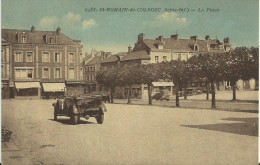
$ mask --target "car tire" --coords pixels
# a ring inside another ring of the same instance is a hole
[[[80,116],[73,113],[71,114],[71,118],[70,118],[73,125],[79,124],[78,123],[80,119]]]
[[[57,121],[57,115],[58,117],[57,113],[54,113],[54,120]]]
[[[101,114],[97,116],[96,119],[96,120],[98,124],[102,124],[104,121],[104,114]]]

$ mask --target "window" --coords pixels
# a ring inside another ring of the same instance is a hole
[[[15,62],[22,62],[22,57],[23,59],[22,52],[18,51],[16,52],[15,53]]]
[[[42,78],[49,78],[50,77],[49,74],[50,76],[49,68],[43,68]]]
[[[54,43],[54,39],[55,38],[51,37],[49,39],[50,44],[53,44]]]
[[[82,63],[83,62],[82,53],[81,51],[79,54],[80,63]]]
[[[59,68],[55,68],[54,71],[54,78],[61,78],[61,69]]]
[[[178,60],[181,60],[181,53],[177,53],[178,57]]]
[[[5,62],[5,56],[4,49],[1,49],[1,61],[4,62]]]
[[[69,61],[70,63],[74,63],[74,53],[69,53]]]
[[[167,62],[167,56],[163,56],[163,61],[166,62]]]
[[[43,52],[42,57],[42,62],[50,62],[50,53],[48,52]]]
[[[23,43],[27,43],[26,42],[27,37],[26,36],[22,36],[21,38],[21,42]]]
[[[198,46],[196,44],[194,47],[195,52],[196,51],[198,51]]]
[[[74,72],[74,68],[69,68],[69,79],[74,79],[75,77]]]
[[[205,82],[201,82],[200,85],[200,87],[204,87],[208,84]]]
[[[32,79],[33,77],[33,68],[22,68],[16,69],[15,67],[15,78],[18,79]]]
[[[155,62],[157,62],[158,64],[159,60],[159,56],[155,56]]]
[[[33,62],[33,52],[26,52],[26,62]]]
[[[80,80],[83,80],[83,68],[80,68]]]
[[[191,87],[198,87],[198,83],[196,82],[191,82]]]
[[[61,53],[57,52],[55,52],[54,55],[54,62],[59,63],[57,62],[61,62]]]

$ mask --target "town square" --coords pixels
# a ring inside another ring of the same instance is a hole
[[[101,0],[93,1],[89,0],[61,1],[2,0],[1,5],[1,127],[1,163],[8,165],[50,165],[144,165],[169,165],[214,164],[218,165],[257,164],[258,160],[259,66],[259,24],[259,2],[255,0],[247,1],[242,0],[218,1],[220,2],[200,0],[196,3],[190,0],[184,1],[177,0],[174,2],[166,0],[162,3],[154,0],[134,1]]]

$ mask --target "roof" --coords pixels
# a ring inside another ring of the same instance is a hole
[[[150,56],[148,54],[146,50],[136,50],[138,51],[133,51],[129,53],[124,57],[123,58],[121,61],[136,60],[140,59],[141,60],[150,60]]]
[[[116,55],[112,55],[100,61],[100,63],[106,63],[118,61],[120,60],[120,57]]]
[[[160,87],[163,86],[173,86],[175,85],[171,82],[152,82],[153,86],[159,87],[158,86]]]
[[[145,38],[144,43],[150,50],[155,51],[159,50],[158,48],[158,44],[163,45],[163,49],[169,49],[176,52],[198,52],[194,50],[194,46],[197,45],[199,49],[199,52],[207,52],[209,51],[208,46],[208,44],[217,44],[221,45],[221,41],[220,43],[219,40],[204,40],[196,39],[198,40],[190,39],[179,39],[177,40],[173,38],[163,38],[163,42],[158,39],[146,39]],[[225,50],[220,49],[223,51]]]
[[[101,56],[96,56],[94,57],[87,62],[86,65],[94,65],[98,63],[98,61],[99,63],[102,58]]]
[[[36,30],[32,32],[31,30],[26,30],[8,29],[2,29],[2,38],[8,42],[13,43],[11,44],[20,43],[17,38],[18,36],[18,34],[26,34],[24,35],[28,36],[27,43],[34,44],[46,44],[46,36],[54,36],[56,40],[56,44],[60,44],[71,45],[79,44],[79,41],[75,41],[73,40],[61,33],[61,34],[56,33],[56,31],[36,31]]]

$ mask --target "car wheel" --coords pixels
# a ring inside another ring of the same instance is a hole
[[[101,114],[97,116],[96,119],[96,120],[98,124],[102,124],[104,120],[104,114]]]
[[[80,116],[73,113],[72,113],[70,118],[73,125],[74,123],[74,125],[78,124],[79,120],[80,120]]]
[[[54,113],[54,119],[56,122],[57,118],[57,113]]]

